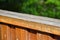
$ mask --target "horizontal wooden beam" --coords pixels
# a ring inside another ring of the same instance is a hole
[[[36,30],[50,33],[58,35],[60,35],[60,20],[59,19],[55,19],[46,17],[36,16],[22,13],[13,12],[4,10],[0,10],[0,22],[2,22],[14,25],[21,26],[27,28]]]
[[[10,17],[4,16],[0,16],[0,22],[2,22],[14,25],[20,26],[31,29],[40,31],[45,32],[52,33],[50,34],[60,35],[60,27],[50,25],[39,23],[30,21],[19,19]]]
[[[51,25],[55,26],[60,27],[60,20],[58,19],[48,18],[48,17],[36,16],[23,13],[20,13],[8,11],[4,10],[0,10],[0,15],[10,17],[20,19],[24,20],[29,21],[40,23],[44,24]]]

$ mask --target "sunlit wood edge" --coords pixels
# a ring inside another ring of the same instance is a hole
[[[55,26],[60,27],[60,20],[58,19],[51,18],[39,16],[36,16],[28,14],[15,12],[3,10],[0,10],[0,15],[10,17],[20,19],[24,20],[29,21],[40,23],[44,24],[51,25]]]
[[[13,18],[5,16],[0,16],[0,22],[8,23],[9,24],[16,25],[20,27],[23,27],[31,29],[40,31],[49,33],[57,35],[60,35],[60,28],[56,26],[49,25],[38,23],[30,21],[28,21],[20,19]]]

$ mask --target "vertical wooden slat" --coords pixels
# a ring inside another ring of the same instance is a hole
[[[4,24],[0,24],[0,40],[59,40],[60,38],[60,36],[56,36],[55,38],[51,37],[50,34],[46,33],[37,32],[33,30],[28,30],[24,28],[18,28],[11,25],[9,26]],[[50,31],[51,29],[47,30]],[[51,32],[52,32],[53,31],[51,31]],[[54,30],[54,32],[55,32],[55,31]]]
[[[28,40],[28,31],[25,29],[20,28],[16,28],[16,40]]]
[[[56,40],[49,35],[47,34],[49,33],[44,33],[38,32],[37,35],[37,40]],[[49,29],[46,28],[50,26],[45,27],[44,25],[43,25],[45,28],[41,27],[41,30],[45,30],[51,32],[53,31],[49,28]]]
[[[15,27],[13,26],[9,26],[12,28],[10,30],[11,32],[10,36],[11,34],[11,40],[16,40],[16,36]]]
[[[37,40],[37,36],[36,31],[30,30],[29,31],[29,40]]]
[[[1,25],[0,27],[0,40],[1,40]]]
[[[45,34],[37,33],[37,40],[56,40],[53,38],[49,35]]]
[[[1,30],[1,40],[10,40],[10,27],[6,25],[0,24]]]

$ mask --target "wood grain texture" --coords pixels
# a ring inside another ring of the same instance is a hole
[[[43,32],[30,29],[23,28],[11,25],[9,25],[9,26],[4,24],[0,24],[1,30],[0,28],[1,36],[0,34],[1,38],[0,40],[60,40],[60,36],[55,35],[47,33],[45,33]]]
[[[28,21],[19,19],[8,17],[4,16],[0,16],[0,21],[6,23],[14,25],[20,26],[31,29],[40,31],[45,32],[52,33],[50,34],[60,35],[60,28],[56,26],[48,25],[39,23]]]
[[[9,39],[13,40],[16,40],[16,34],[14,26],[11,26],[10,32],[12,32],[10,34],[11,38]]]
[[[0,15],[10,17],[20,19],[24,20],[31,21],[39,23],[41,23],[49,25],[58,26],[59,28],[60,24],[60,20],[58,19],[51,18],[39,16],[36,16],[27,14],[14,12],[4,10],[0,10]]]
[[[16,28],[16,40],[28,40],[28,31],[26,29]]]
[[[37,40],[57,40],[55,39],[49,35],[45,34],[37,33]]]
[[[9,27],[6,25],[0,24],[1,28],[1,40],[11,40],[10,37],[10,27]]]
[[[29,30],[29,40],[37,40],[37,32],[33,31],[34,30]]]
[[[1,40],[1,25],[0,27],[0,40]]]

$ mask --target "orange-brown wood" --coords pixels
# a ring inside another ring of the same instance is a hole
[[[1,40],[1,25],[0,27],[0,40]]]
[[[45,34],[37,33],[37,40],[56,40],[54,38],[49,35]]]
[[[16,40],[28,40],[28,31],[25,29],[20,28],[16,28]]]
[[[0,29],[1,33],[0,37],[1,35],[1,40],[60,40],[60,37],[55,35],[56,36],[53,35],[52,37],[52,35],[48,33],[44,33],[36,31],[31,29],[27,29],[18,27],[10,26],[12,25],[9,26],[4,24],[0,24]]]
[[[11,30],[10,28],[11,33],[10,36],[11,36],[11,40],[16,40],[16,34],[14,26],[11,26]]]
[[[1,30],[1,40],[11,40],[10,37],[10,27],[9,27],[6,25],[0,24]]]
[[[32,30],[29,30],[29,40],[37,40],[37,32]]]
[[[15,18],[6,17],[6,16],[0,16],[0,22],[3,22],[2,24],[0,24],[0,40],[60,40],[60,28],[56,26],[52,26],[52,25],[41,24],[41,23],[31,22],[31,21],[21,20],[21,19],[15,19]],[[3,23],[7,23],[7,24],[3,24]],[[52,34],[52,35],[51,34]],[[54,34],[54,35],[53,34]],[[53,35],[53,36],[52,36]],[[59,36],[58,36],[59,35]]]
[[[60,35],[60,28],[56,26],[48,25],[39,23],[27,21],[25,20],[17,19],[4,16],[0,16],[0,21],[6,23],[14,25],[20,26],[31,29],[40,31],[45,32],[52,33],[50,34]],[[42,26],[42,30],[41,28]],[[50,29],[51,29],[51,30],[50,31]]]

